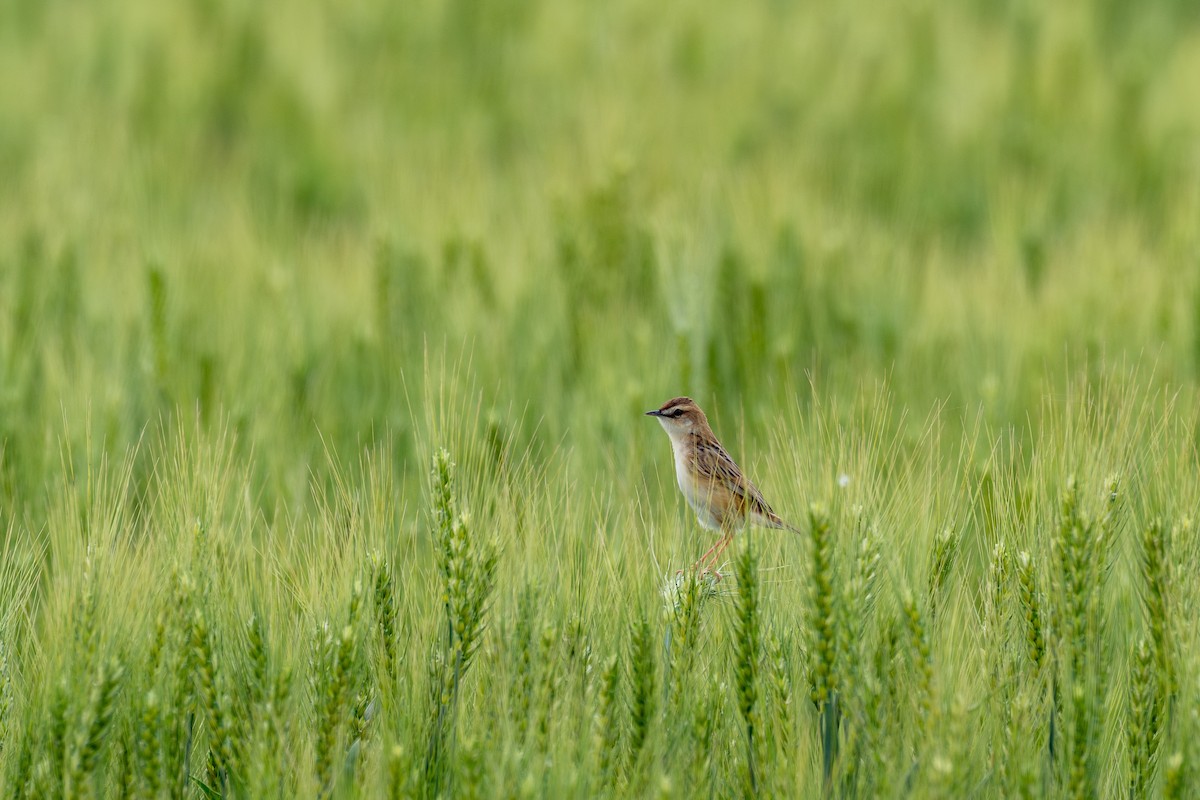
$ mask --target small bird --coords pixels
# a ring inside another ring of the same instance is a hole
[[[765,501],[761,493],[745,476],[715,436],[704,413],[694,401],[687,397],[678,397],[663,404],[659,409],[646,412],[648,416],[656,417],[670,438],[674,456],[678,486],[703,527],[721,532],[721,537],[691,568],[705,565],[704,571],[709,571],[733,539],[734,534],[749,522],[764,527],[800,532],[780,518]]]

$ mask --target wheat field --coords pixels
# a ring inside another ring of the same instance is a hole
[[[1200,162],[1200,13],[1183,1],[937,2],[574,4],[518,0],[281,3],[6,0],[0,15],[0,791],[13,798],[931,797],[1196,797],[1200,780]],[[749,529],[730,548],[719,579],[679,573],[712,543],[678,494],[667,439],[642,413],[681,393],[697,398],[733,456],[797,533]]]

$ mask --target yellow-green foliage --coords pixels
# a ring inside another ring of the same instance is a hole
[[[660,3],[523,0],[192,2],[3,0],[0,4],[0,795],[8,797],[1139,797],[1200,795],[1200,543],[1195,536],[1200,479],[1200,13],[1183,0]],[[712,543],[680,501],[665,437],[641,413],[680,393],[697,397],[729,449],[780,514],[801,530],[742,533],[717,576],[676,575]]]

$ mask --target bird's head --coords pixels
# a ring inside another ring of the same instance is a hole
[[[656,417],[667,433],[673,437],[681,435],[695,428],[707,426],[707,420],[703,412],[693,400],[687,397],[677,397],[663,404],[659,409],[646,412],[646,415]]]

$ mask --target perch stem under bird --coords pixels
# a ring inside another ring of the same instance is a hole
[[[704,413],[694,401],[687,397],[678,397],[645,414],[657,418],[670,439],[674,456],[677,481],[680,489],[703,527],[721,532],[721,537],[691,568],[703,567],[704,573],[713,569],[720,556],[733,540],[735,533],[749,523],[765,527],[800,532],[779,517],[766,502],[761,493],[743,473],[715,436]]]

